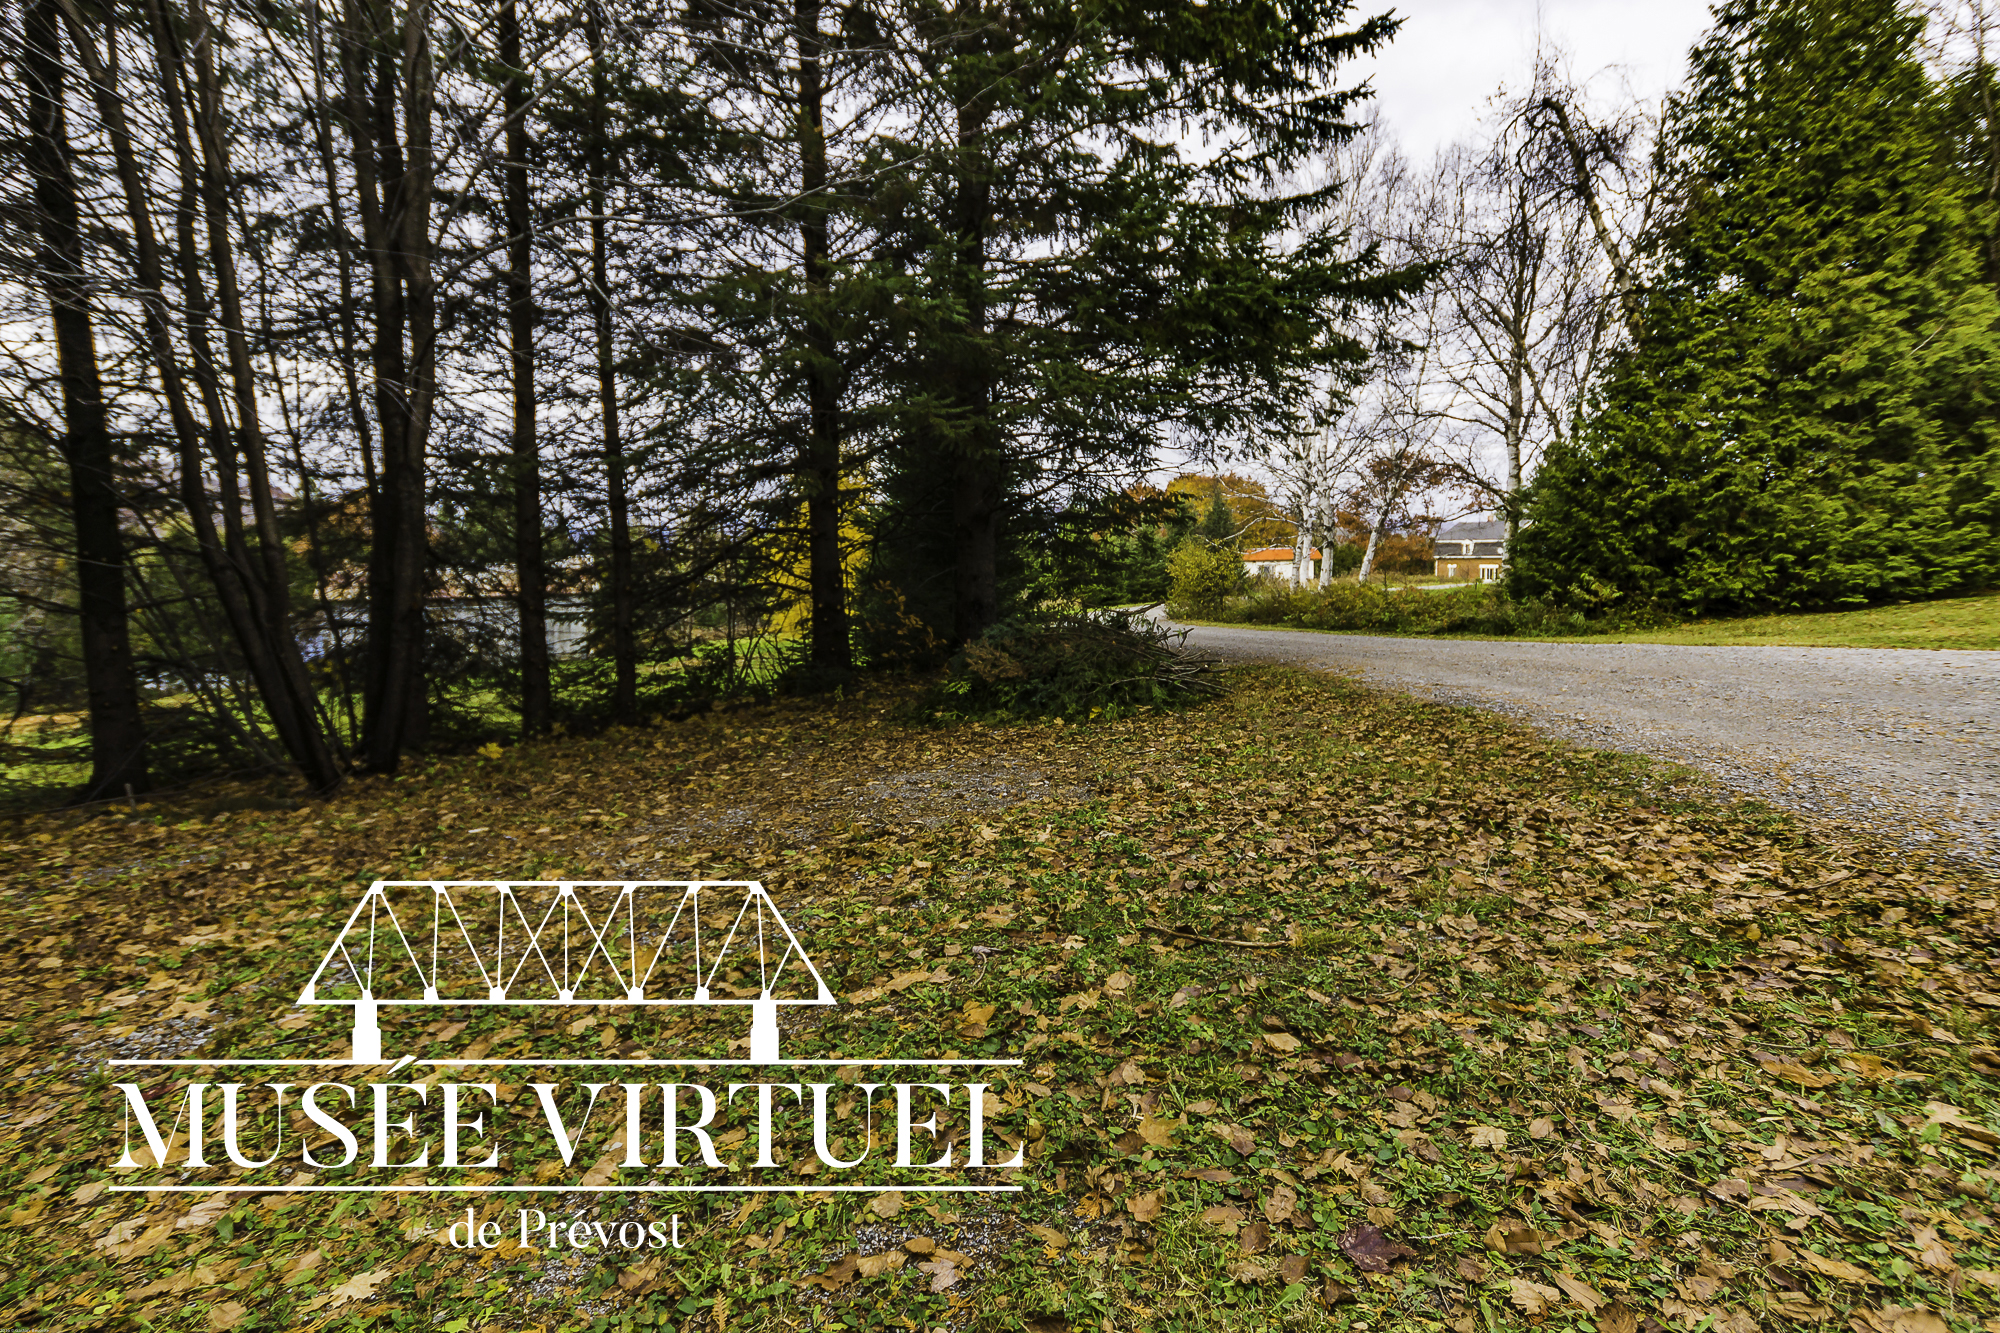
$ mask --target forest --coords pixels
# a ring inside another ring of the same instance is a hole
[[[1317,581],[1415,559],[1441,519],[1486,510],[1515,544],[1506,596],[1589,613],[1838,606],[1979,589],[2000,571],[2000,446],[1993,398],[2000,323],[2000,120],[1983,7],[1919,11],[1880,0],[1731,0],[1660,107],[1573,72],[1553,39],[1517,84],[1493,91],[1477,133],[1420,163],[1403,153],[1352,66],[1396,38],[1400,20],[1337,1],[859,0],[854,4],[504,0],[492,11],[443,0],[24,0],[6,10],[0,136],[10,184],[0,229],[0,672],[13,718],[0,749],[8,800],[118,801],[215,773],[294,772],[314,792],[418,754],[684,712],[740,689],[837,690],[860,671],[934,667],[982,637],[1095,605],[1159,600],[1172,551],[1265,542],[1331,550]]]

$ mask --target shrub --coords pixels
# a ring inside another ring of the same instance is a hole
[[[1342,580],[1321,588],[1294,589],[1285,585],[1254,589],[1248,599],[1216,614],[1212,618],[1241,623],[1296,626],[1309,629],[1410,634],[1466,633],[1499,636],[1532,633],[1582,634],[1653,628],[1672,621],[1652,607],[1633,607],[1595,619],[1587,618],[1586,608],[1508,596],[1502,584],[1483,584],[1434,592],[1413,588],[1389,589]]]
[[[1053,716],[1080,721],[1188,701],[1217,692],[1218,687],[1207,677],[1208,663],[1181,650],[1179,633],[1153,620],[1114,612],[1057,616],[1030,622],[1012,621],[993,626],[952,659],[943,682],[924,704],[932,717]]]
[[[1197,538],[1188,538],[1168,556],[1169,607],[1174,615],[1211,619],[1222,611],[1227,600],[1239,591],[1244,581],[1241,562],[1233,551],[1211,546]]]

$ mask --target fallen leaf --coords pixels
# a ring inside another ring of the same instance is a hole
[[[1134,1219],[1140,1222],[1153,1222],[1159,1217],[1164,1201],[1164,1192],[1157,1190],[1129,1198],[1126,1206]]]
[[[818,1274],[803,1280],[803,1285],[814,1285],[828,1291],[838,1290],[854,1280],[858,1271],[858,1254],[849,1251],[832,1261]]]
[[[930,1274],[929,1290],[933,1293],[942,1292],[957,1284],[961,1276],[957,1266],[949,1261],[938,1260],[922,1262],[917,1265],[918,1270]]]
[[[856,1268],[860,1278],[870,1278],[901,1269],[907,1260],[907,1252],[897,1249],[871,1255],[861,1255],[856,1257]]]
[[[1508,1136],[1504,1130],[1494,1126],[1473,1126],[1469,1132],[1469,1143],[1475,1149],[1503,1150],[1507,1146]]]
[[[1254,1136],[1243,1126],[1226,1123],[1217,1123],[1209,1126],[1211,1132],[1228,1144],[1239,1156],[1248,1157],[1254,1150],[1256,1145]]]
[[[249,1312],[243,1304],[235,1301],[226,1301],[209,1308],[207,1312],[207,1327],[212,1330],[220,1331],[234,1328],[242,1322]]]
[[[1531,1318],[1546,1314],[1550,1303],[1561,1300],[1561,1294],[1557,1289],[1524,1279],[1512,1278],[1508,1280],[1508,1300]]]
[[[1060,1251],[1070,1246],[1070,1238],[1062,1232],[1046,1226],[1031,1224],[1026,1228],[1052,1250]]]
[[[1265,1034],[1263,1040],[1271,1047],[1282,1052],[1290,1053],[1299,1050],[1304,1045],[1299,1038],[1289,1033],[1280,1031]]]
[[[1554,1123],[1551,1119],[1544,1117],[1538,1117],[1531,1121],[1528,1132],[1531,1139],[1539,1141],[1548,1139],[1554,1135],[1555,1131]]]
[[[1308,1262],[1305,1256],[1296,1254],[1287,1254],[1278,1261],[1278,1272],[1281,1280],[1288,1284],[1303,1282],[1307,1274]]]
[[[1636,1313],[1624,1305],[1614,1303],[1603,1308],[1596,1317],[1598,1333],[1637,1333],[1638,1325],[1638,1317]]]
[[[1270,1247],[1269,1226],[1264,1220],[1258,1220],[1243,1228],[1237,1235],[1238,1248],[1245,1254],[1260,1254]]]
[[[1150,1146],[1162,1148],[1173,1146],[1175,1132],[1180,1128],[1180,1121],[1163,1119],[1149,1113],[1141,1121],[1137,1128],[1137,1132],[1142,1140]]]
[[[969,1039],[975,1039],[985,1036],[990,1022],[997,1010],[997,1006],[993,1004],[975,1004],[967,1003],[956,1026],[956,1031],[959,1036]]]
[[[357,1274],[327,1294],[332,1301],[337,1303],[367,1299],[375,1294],[375,1289],[392,1277],[392,1269],[385,1267]]]
[[[1542,1254],[1552,1243],[1560,1240],[1560,1233],[1543,1233],[1519,1223],[1494,1223],[1484,1235],[1483,1240],[1487,1247],[1497,1253],[1537,1255]]]
[[[1810,1270],[1837,1280],[1872,1285],[1881,1285],[1878,1279],[1864,1270],[1846,1261],[1828,1258],[1802,1246],[1794,1249],[1797,1260]]]
[[[1569,1298],[1585,1308],[1586,1313],[1593,1313],[1605,1303],[1605,1298],[1588,1283],[1572,1275],[1561,1272],[1551,1273],[1551,1281]]]
[[[1200,1214],[1199,1221],[1215,1225],[1224,1225],[1242,1223],[1248,1216],[1243,1208],[1231,1205],[1210,1205]]]
[[[871,1200],[868,1206],[869,1211],[884,1219],[895,1218],[904,1208],[904,1198],[900,1191],[889,1191],[877,1196]]]
[[[1340,1234],[1337,1243],[1342,1252],[1363,1272],[1388,1273],[1392,1259],[1400,1257],[1414,1257],[1416,1252],[1400,1243],[1389,1239],[1374,1224],[1354,1224]]]
[[[1764,1065],[1766,1072],[1775,1078],[1796,1083],[1805,1088],[1825,1087],[1838,1081],[1835,1076],[1821,1073],[1792,1062],[1774,1061]]]
[[[1262,1204],[1262,1211],[1267,1219],[1274,1225],[1300,1221],[1297,1211],[1297,1192],[1288,1186],[1280,1184]]]
[[[232,1195],[218,1194],[203,1201],[175,1221],[176,1230],[208,1225],[229,1211],[233,1204]]]

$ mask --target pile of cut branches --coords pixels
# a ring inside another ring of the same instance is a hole
[[[975,717],[1059,717],[1071,722],[1129,715],[1143,709],[1189,702],[1219,693],[1212,662],[1185,649],[1185,632],[1139,615],[1114,611],[1061,615],[1041,620],[1002,622],[967,644],[951,661],[944,679],[929,702],[931,716],[940,719]]]

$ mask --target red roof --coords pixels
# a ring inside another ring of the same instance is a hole
[[[1262,548],[1244,553],[1243,559],[1247,562],[1291,562],[1294,558],[1294,548]],[[1310,558],[1315,560],[1321,558],[1321,552],[1317,547],[1310,551]]]

